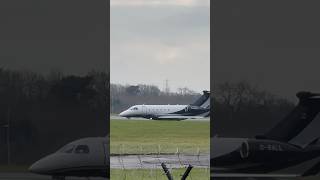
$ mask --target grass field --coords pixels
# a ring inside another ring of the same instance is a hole
[[[6,165],[0,165],[0,172],[28,172],[29,165],[8,165],[10,166]]]
[[[111,125],[110,140],[111,148],[110,150],[111,154],[138,154],[159,153],[174,153],[178,151],[182,153],[189,153],[194,154],[199,152],[202,153],[209,153],[210,133],[210,121],[163,121],[141,120],[111,120],[110,125]]]
[[[158,169],[154,169],[150,170],[146,169],[124,170],[114,169],[111,169],[111,178],[109,179],[116,180],[156,180],[167,180],[166,176],[163,171],[164,170]],[[208,169],[200,169],[194,168],[187,179],[205,180],[209,180],[210,176],[210,170]],[[173,176],[173,179],[181,179],[182,174],[184,173],[186,169],[172,169],[171,172]]]

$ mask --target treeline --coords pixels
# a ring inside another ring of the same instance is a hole
[[[103,72],[97,72],[93,71],[84,76],[64,75],[58,72],[54,72],[44,75],[27,71],[16,71],[0,69],[0,164],[6,164],[8,159],[8,140],[10,145],[10,159],[12,164],[28,164],[53,151],[65,144],[78,138],[92,136],[106,136],[109,124],[106,120],[109,113],[109,108],[107,107],[108,97],[108,83],[109,75]]]
[[[196,100],[201,94],[191,90],[187,88],[179,88],[177,92],[166,92],[162,91],[156,86],[152,85],[140,84],[135,86],[129,85],[111,84],[110,87],[111,109],[111,113],[116,114],[124,110],[133,105],[140,104],[189,104]]]
[[[213,103],[213,125],[211,131],[211,135],[240,137],[248,137],[263,134],[278,122],[294,108],[295,104],[288,100],[275,95],[266,91],[253,86],[246,82],[242,82],[232,83],[227,82],[215,85]]]

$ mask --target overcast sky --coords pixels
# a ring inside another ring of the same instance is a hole
[[[110,61],[111,69],[111,83],[130,84],[134,85],[140,83],[156,85],[163,89],[166,79],[168,79],[171,91],[175,91],[180,87],[186,87],[201,92],[202,90],[210,88],[210,26],[209,22],[210,18],[210,9],[209,0],[111,0],[111,57]]]
[[[307,1],[277,0],[266,0],[262,1],[250,0],[222,0],[220,1],[215,1],[214,14],[214,44],[215,50],[213,53],[214,61],[212,70],[214,74],[214,82],[217,83],[227,81],[240,81],[245,80],[263,89],[279,95],[295,99],[295,93],[302,90],[320,92],[320,25],[318,22],[320,16],[319,5],[319,1],[305,0]]]
[[[92,70],[106,71],[107,67],[106,46],[106,36],[108,28],[106,1],[78,0],[0,0],[0,67],[11,69],[25,70],[29,70],[42,73],[46,73],[52,70],[58,70],[68,74],[78,74],[82,75]]]

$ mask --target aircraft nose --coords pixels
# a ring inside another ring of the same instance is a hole
[[[31,165],[28,170],[30,172],[38,174],[41,174],[44,170],[42,163],[42,160],[40,160],[36,162]]]
[[[126,111],[124,111],[120,113],[119,116],[122,117],[126,117],[126,113],[127,115]]]
[[[53,160],[52,155],[50,155],[48,156],[43,158],[37,161],[30,166],[28,170],[33,173],[40,174],[45,174],[52,170],[55,164],[51,161]]]

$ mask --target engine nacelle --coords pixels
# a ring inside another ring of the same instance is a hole
[[[259,162],[264,161],[262,162],[278,160],[277,161],[284,159],[282,160],[287,160],[295,157],[299,154],[302,153],[302,149],[293,145],[288,144],[270,140],[248,140],[244,142],[243,142],[239,150],[240,156],[242,159],[254,162]]]

